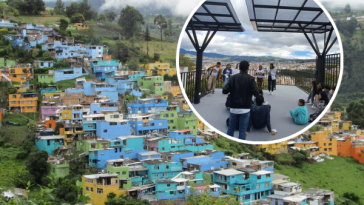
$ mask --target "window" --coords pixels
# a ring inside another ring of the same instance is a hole
[[[269,182],[266,182],[265,185],[265,187],[269,187]]]
[[[165,165],[165,169],[169,169],[169,165]]]
[[[106,133],[107,133],[107,129],[104,129],[103,132]]]
[[[50,140],[47,140],[47,144],[49,147],[50,143]]]
[[[261,175],[258,175],[257,178],[258,180],[261,179]]]
[[[248,195],[244,195],[244,199],[250,199],[250,194],[246,194]]]
[[[157,177],[158,177],[158,174],[155,174],[152,176]]]
[[[126,175],[126,171],[124,171],[123,170],[122,175]]]
[[[170,191],[170,194],[173,195],[175,194],[175,191]]]
[[[232,165],[235,166],[237,165],[236,162],[232,162]]]
[[[110,126],[117,125],[117,122],[111,122],[108,124],[112,125]]]
[[[97,188],[97,193],[99,194],[103,194],[103,189],[101,189]]]
[[[155,166],[154,167],[155,170],[159,170],[159,166],[157,165]]]
[[[12,101],[12,104],[16,104],[16,101]]]
[[[266,174],[266,178],[269,178],[271,175],[270,174]]]
[[[90,191],[93,192],[93,188],[91,186]]]
[[[324,148],[324,151],[327,151],[327,148]]]
[[[259,189],[260,188],[260,184],[256,184],[256,189]]]
[[[88,124],[89,129],[91,127],[93,127],[93,124]]]
[[[170,184],[168,182],[167,187],[170,187]]]
[[[91,144],[91,148],[96,148],[96,144]]]

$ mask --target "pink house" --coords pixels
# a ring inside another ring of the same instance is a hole
[[[48,102],[46,103],[42,103],[42,106],[40,107],[41,117],[43,119],[45,119],[50,116],[54,116],[56,115],[56,111],[61,107],[57,105],[53,102]]]
[[[159,148],[158,150],[159,145],[159,141],[167,138],[168,137],[160,136],[153,136],[153,135],[150,137],[144,138],[144,145],[146,146],[143,148],[149,151],[154,151],[159,152]]]

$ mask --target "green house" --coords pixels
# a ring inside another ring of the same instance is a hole
[[[120,188],[131,188],[131,180],[129,177],[129,168],[123,159],[119,159],[115,160],[107,160],[107,163],[106,170],[108,174],[118,174],[118,178],[120,179]]]
[[[38,83],[45,83],[50,84],[55,82],[55,79],[53,74],[39,74],[38,77]]]
[[[88,153],[89,151],[96,150],[104,149],[109,148],[110,142],[111,141],[103,140],[83,140],[81,141],[77,141],[76,143],[76,147],[84,152]]]
[[[144,77],[138,77],[137,84],[140,88],[145,89],[149,89],[152,95],[153,94],[164,95],[164,77],[162,76],[146,76]]]
[[[160,118],[163,119],[167,119],[168,121],[168,129],[169,131],[173,131],[178,130],[178,112],[176,111],[164,111],[160,113]]]
[[[62,159],[58,159],[50,158],[52,159],[48,160],[48,163],[50,163],[50,167],[51,173],[55,175],[55,179],[58,180],[60,178],[66,177],[69,173],[70,168],[69,164],[66,160]]]
[[[10,67],[16,65],[16,61],[7,59],[5,61],[5,58],[0,58],[0,68],[2,68],[6,66]]]
[[[198,130],[197,123],[198,119],[196,115],[190,110],[185,110],[179,113],[178,114],[178,130],[182,130],[189,129],[194,130],[192,131],[193,135],[197,135]]]

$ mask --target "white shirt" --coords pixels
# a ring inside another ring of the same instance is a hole
[[[219,70],[220,69],[216,66],[215,65],[212,69],[211,76],[215,77],[218,76]]]
[[[270,69],[269,67],[268,72],[268,73],[271,72],[271,75],[270,73],[272,80],[276,80],[276,69]],[[269,74],[268,75],[269,77]]]
[[[261,70],[258,69],[256,72],[257,78],[263,78],[265,73],[265,71],[263,69]]]
[[[235,68],[231,68],[232,70],[232,75],[236,75],[236,74],[240,73],[240,70]]]
[[[250,112],[250,109],[241,109],[237,108],[239,109],[234,108],[230,108],[230,113],[235,114],[245,114]]]

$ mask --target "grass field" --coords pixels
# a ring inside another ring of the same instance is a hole
[[[348,157],[334,157],[334,160],[325,159],[325,162],[310,164],[305,162],[302,169],[289,166],[282,166],[282,170],[275,169],[275,173],[278,173],[289,176],[292,182],[297,182],[302,184],[304,190],[311,188],[318,188],[330,190],[335,190],[335,196],[342,200],[344,199],[342,195],[346,192],[354,192],[357,196],[361,197],[361,202],[364,203],[364,199],[363,195],[364,191],[364,165],[358,163],[355,159]]]
[[[19,17],[11,16],[7,16],[5,17],[16,21],[19,23],[26,23],[43,24],[47,25],[52,24],[59,24],[59,20],[62,18],[68,18],[62,15],[58,15],[42,14],[43,15],[25,16],[17,16]]]
[[[61,81],[54,83],[58,88],[58,90],[63,91],[68,88],[74,88],[75,86],[75,79],[72,79],[68,80]],[[94,79],[90,74],[88,75],[86,75],[78,77],[78,78],[82,78],[84,77],[87,79],[85,80]]]
[[[17,155],[21,150],[18,148],[10,147],[8,148],[0,147],[0,187],[3,188],[10,188],[14,187],[14,185],[13,180],[17,178],[17,175],[20,171],[25,169],[24,161],[22,160],[17,160],[15,159]]]

